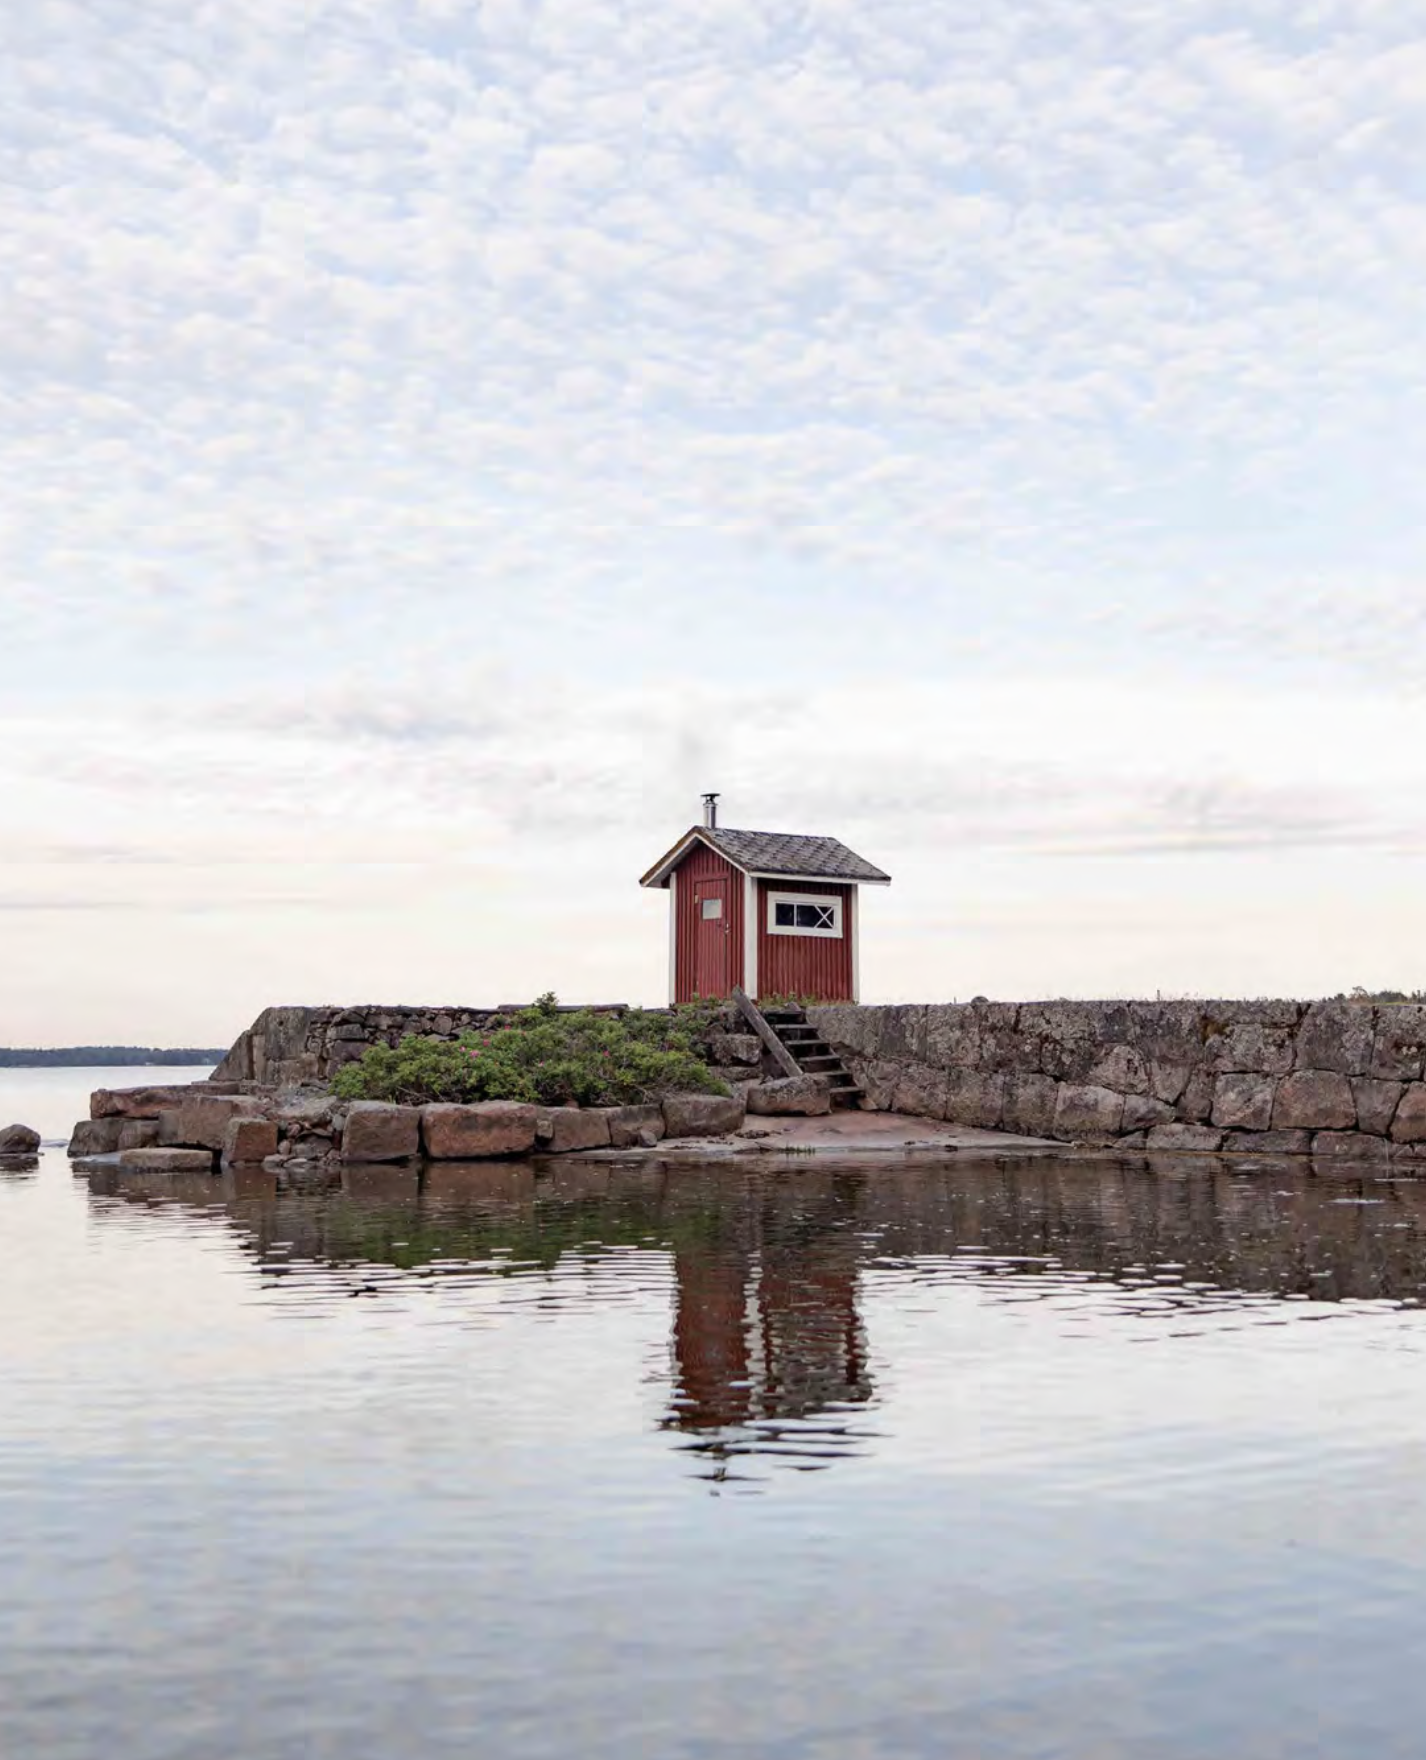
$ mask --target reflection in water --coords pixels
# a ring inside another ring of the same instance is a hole
[[[867,1277],[979,1283],[993,1299],[1071,1302],[1088,1287],[1111,1290],[1125,1315],[1193,1324],[1225,1309],[1246,1315],[1257,1305],[1382,1300],[1415,1307],[1426,1292],[1426,1187],[1411,1181],[1313,1177],[1295,1165],[963,1160],[937,1165],[821,1166],[631,1163],[438,1163],[425,1168],[351,1168],[333,1191],[285,1194],[267,1173],[184,1179],[93,1173],[90,1186],[100,1218],[183,1204],[235,1232],[269,1293],[319,1310],[333,1300],[485,1278],[556,1280],[546,1299],[554,1309],[648,1288],[672,1271],[671,1384],[662,1426],[716,1478],[737,1458],[757,1454],[812,1468],[869,1446],[874,1386],[858,1296]]]

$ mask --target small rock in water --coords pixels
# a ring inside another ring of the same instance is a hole
[[[20,1124],[12,1124],[0,1129],[0,1157],[11,1156],[29,1156],[37,1153],[41,1145],[41,1135],[31,1128]]]

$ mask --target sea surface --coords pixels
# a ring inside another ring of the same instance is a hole
[[[1426,1730],[1426,1187],[1400,1179],[1316,1177],[1293,1165],[948,1159],[443,1166],[355,1175],[344,1190],[278,1196],[272,1180],[76,1176],[54,1146],[35,1169],[0,1173],[0,1746],[14,1760],[745,1760],[1258,1760],[1420,1760]],[[150,1071],[0,1071],[0,1122],[25,1121],[61,1142],[93,1086],[142,1083]]]

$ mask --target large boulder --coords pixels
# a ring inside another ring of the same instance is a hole
[[[723,1136],[738,1131],[744,1123],[746,1109],[743,1098],[695,1094],[682,1094],[668,1097],[661,1103],[667,1138],[689,1138]]]
[[[355,1101],[347,1110],[342,1138],[342,1154],[345,1161],[356,1163],[376,1163],[400,1161],[418,1156],[420,1149],[421,1112],[419,1108],[402,1106],[375,1101]]]
[[[159,1145],[167,1147],[194,1147],[219,1151],[223,1149],[227,1126],[235,1117],[253,1117],[255,1109],[253,1100],[244,1096],[215,1095],[201,1098],[188,1095],[175,1107],[162,1110],[159,1115]]]
[[[1354,1128],[1357,1123],[1357,1112],[1351,1084],[1346,1075],[1334,1070],[1313,1068],[1300,1070],[1284,1078],[1278,1087],[1272,1121],[1272,1129],[1307,1129],[1317,1131],[1334,1131]]]
[[[31,1156],[38,1152],[41,1144],[40,1133],[22,1124],[12,1124],[0,1129],[0,1157]]]
[[[530,1152],[536,1147],[538,1109],[531,1105],[505,1101],[491,1101],[468,1105],[441,1103],[428,1105],[421,1110],[421,1134],[426,1154],[434,1159],[473,1160]]]
[[[713,1033],[709,1039],[709,1055],[716,1064],[754,1066],[760,1064],[762,1053],[762,1042],[755,1034]]]
[[[195,1095],[200,1095],[207,1091],[207,1083],[151,1086],[117,1090],[99,1089],[90,1094],[90,1119],[98,1119],[110,1116],[157,1119],[164,1110],[176,1108]]]
[[[829,1078],[816,1074],[806,1074],[798,1076],[767,1081],[750,1086],[746,1091],[746,1109],[749,1114],[760,1116],[823,1116],[831,1112],[831,1092]]]
[[[1414,1083],[1407,1087],[1396,1110],[1391,1129],[1391,1138],[1398,1144],[1426,1143],[1426,1084]]]
[[[268,1157],[276,1154],[278,1147],[278,1127],[272,1120],[250,1116],[230,1118],[226,1126],[221,1147],[223,1167],[260,1164]]]
[[[538,1148],[548,1153],[564,1153],[608,1147],[611,1143],[610,1119],[605,1109],[569,1107],[547,1107],[538,1109],[536,1136]]]
[[[120,1140],[126,1121],[121,1115],[111,1115],[98,1118],[79,1121],[75,1126],[68,1147],[69,1157],[87,1157],[114,1153],[123,1146]]]
[[[138,1148],[120,1151],[118,1158],[120,1167],[132,1171],[169,1174],[212,1173],[214,1169],[214,1154],[209,1150],[198,1148],[161,1146],[149,1148]]]
[[[651,1147],[663,1139],[665,1129],[662,1108],[657,1105],[631,1105],[607,1109],[611,1146],[616,1148]]]

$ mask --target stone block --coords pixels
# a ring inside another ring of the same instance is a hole
[[[891,1111],[897,1085],[903,1074],[902,1065],[879,1058],[860,1058],[849,1054],[844,1060],[855,1082],[864,1092],[864,1105],[867,1110]]]
[[[976,1019],[979,1044],[978,1067],[987,1071],[1005,1071],[1021,1067],[1025,1056],[1025,1048],[1018,1027],[1020,1009],[1018,1004],[979,1002],[971,1004]],[[1038,1039],[1031,1036],[1036,1058],[1038,1063]],[[929,1009],[927,1031],[929,1036]]]
[[[1006,1130],[1033,1136],[1049,1136],[1053,1130],[1059,1084],[1053,1077],[1031,1073],[1011,1073],[1006,1077],[1003,1098],[1002,1123]]]
[[[0,1128],[0,1157],[30,1157],[37,1153],[41,1145],[41,1134],[31,1127],[16,1123]]]
[[[715,1064],[755,1066],[761,1062],[763,1048],[761,1041],[755,1034],[715,1033],[709,1037],[709,1053]]]
[[[1384,1162],[1390,1155],[1389,1145],[1385,1138],[1354,1131],[1329,1131],[1316,1133],[1311,1139],[1311,1151],[1314,1159],[1353,1162]]]
[[[604,1109],[571,1107],[539,1108],[536,1123],[537,1144],[541,1151],[553,1154],[567,1153],[609,1147],[611,1143],[611,1132],[608,1114]]]
[[[957,1066],[976,1067],[980,1062],[980,1027],[977,1012],[970,1004],[931,1005],[926,1010],[925,1033],[925,1059],[928,1064],[944,1069]]]
[[[175,1108],[197,1092],[201,1094],[205,1085],[200,1083],[145,1087],[117,1090],[96,1090],[90,1095],[90,1119],[114,1116],[128,1118],[158,1118],[162,1111]]]
[[[491,1101],[468,1105],[441,1103],[428,1105],[421,1110],[421,1135],[426,1154],[433,1159],[476,1160],[529,1152],[535,1148],[537,1107],[514,1102]]]
[[[347,1109],[342,1136],[342,1156],[345,1161],[353,1163],[384,1163],[404,1160],[419,1155],[421,1114],[419,1108],[372,1101],[356,1101]]]
[[[946,1118],[948,1072],[915,1059],[902,1066],[891,1097],[890,1111],[942,1120]]]
[[[1273,1113],[1272,1129],[1294,1128],[1328,1131],[1354,1128],[1357,1121],[1356,1107],[1349,1079],[1339,1071],[1311,1068],[1297,1071],[1282,1079],[1278,1087]]]
[[[1388,1134],[1399,1103],[1405,1090],[1402,1082],[1367,1077],[1351,1078],[1351,1086],[1356,1107],[1358,1128],[1363,1132],[1384,1137]]]
[[[891,1005],[883,1010],[882,1032],[878,1049],[880,1057],[900,1061],[925,1061],[926,1033],[928,1009],[925,1005]]]
[[[1266,1074],[1235,1072],[1217,1075],[1210,1122],[1216,1127],[1251,1132],[1264,1132],[1271,1129],[1277,1083],[1273,1077]]]
[[[1005,1116],[1007,1086],[1014,1077],[1003,1071],[955,1069],[949,1072],[946,1082],[944,1118],[951,1122],[975,1128],[997,1129],[1002,1126]]]
[[[1101,1050],[1088,1070],[1088,1084],[1113,1090],[1120,1093],[1142,1095],[1150,1091],[1148,1064],[1138,1049],[1124,1044],[1117,1044]]]
[[[1210,1120],[1216,1097],[1217,1073],[1205,1067],[1196,1067],[1191,1070],[1188,1080],[1176,1105],[1176,1116],[1183,1123],[1207,1124]]]
[[[119,1150],[159,1146],[159,1121],[155,1119],[121,1119],[118,1141]]]
[[[662,1103],[666,1138],[714,1137],[730,1134],[742,1128],[745,1117],[745,1106],[742,1097],[723,1097],[699,1094],[681,1094],[667,1097]]]
[[[1204,1062],[1215,1071],[1231,1073],[1241,1072],[1280,1076],[1288,1073],[1294,1066],[1295,1043],[1292,1029],[1251,1019],[1212,1023],[1220,1029],[1211,1033],[1204,1045]]]
[[[1269,1130],[1261,1132],[1231,1132],[1222,1146],[1228,1151],[1280,1156],[1308,1155],[1311,1147],[1311,1133],[1306,1130]]]
[[[1184,1095],[1193,1071],[1193,1065],[1185,1061],[1164,1060],[1155,1058],[1150,1060],[1149,1067],[1150,1092],[1154,1098],[1171,1106],[1176,1105]]]
[[[215,1157],[211,1150],[193,1147],[155,1146],[147,1148],[137,1148],[120,1151],[118,1158],[120,1167],[131,1171],[170,1174],[214,1173]]]
[[[1426,1084],[1412,1084],[1405,1089],[1393,1120],[1390,1134],[1393,1141],[1400,1144],[1412,1144],[1426,1142]]]
[[[1148,1133],[1147,1146],[1152,1151],[1183,1153],[1213,1153],[1219,1150],[1224,1140],[1224,1133],[1219,1129],[1199,1124],[1172,1123],[1155,1127]]]
[[[1384,1080],[1420,1081],[1426,1071],[1426,1004],[1382,1005],[1377,1011],[1372,1053],[1368,1073],[1371,1077]]]
[[[607,1109],[611,1146],[618,1148],[649,1146],[663,1139],[664,1127],[662,1108],[656,1105],[633,1105]]]
[[[1122,1128],[1126,1132],[1144,1132],[1158,1125],[1173,1122],[1175,1115],[1173,1106],[1150,1095],[1131,1094],[1126,1097]]]
[[[1057,1097],[1053,1129],[1056,1136],[1069,1139],[1118,1135],[1122,1127],[1126,1097],[1109,1089],[1088,1085],[1063,1084]]]
[[[174,1147],[199,1147],[215,1151],[222,1150],[227,1125],[235,1117],[251,1117],[255,1111],[252,1099],[242,1096],[217,1096],[198,1098],[189,1095],[176,1107],[163,1110],[158,1119],[160,1145]]]
[[[878,1052],[884,1024],[882,1008],[849,1004],[825,1004],[807,1009],[807,1019],[830,1045],[842,1051],[851,1051],[862,1056],[873,1056]]]
[[[1304,1016],[1297,1034],[1296,1067],[1301,1072],[1334,1072],[1346,1075],[1366,1075],[1372,1064],[1376,1032],[1376,1010],[1366,1005],[1331,1002],[1313,1003]]]
[[[831,1112],[830,1080],[825,1076],[810,1074],[755,1084],[746,1089],[746,1107],[748,1114],[758,1116],[825,1116]]]
[[[224,1166],[236,1164],[259,1164],[267,1157],[276,1153],[278,1146],[278,1127],[268,1119],[253,1117],[236,1117],[229,1120],[225,1130],[222,1146],[222,1157]]]
[[[81,1121],[76,1124],[67,1150],[69,1157],[90,1156],[114,1153],[120,1148],[120,1135],[126,1121],[121,1115],[113,1114]]]
[[[1202,1011],[1198,1003],[1167,1003],[1142,1001],[1127,1004],[1127,1023],[1122,1037],[1140,1051],[1150,1064],[1157,1062],[1193,1066],[1202,1056],[1203,1031]]]

